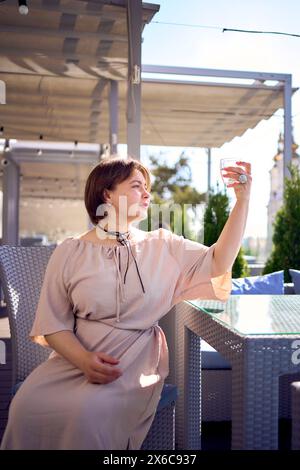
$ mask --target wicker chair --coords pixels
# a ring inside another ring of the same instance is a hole
[[[292,392],[292,449],[295,450],[300,450],[300,382],[295,382],[291,384]]]
[[[28,337],[33,321],[47,264],[55,246],[47,246],[25,247],[4,245],[0,247],[0,276],[7,306],[12,343],[12,355],[13,359],[12,370],[12,397],[20,384],[31,372],[37,366],[48,358],[49,350],[31,342]],[[177,396],[177,388],[173,385],[165,385],[161,397],[153,423],[141,449],[154,450],[175,450],[175,403]]]

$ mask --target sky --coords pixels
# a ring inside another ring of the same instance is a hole
[[[153,0],[160,5],[160,10],[143,32],[142,64],[168,65],[218,69],[282,73],[291,73],[293,87],[300,87],[300,38],[266,34],[223,33],[221,28],[230,28],[285,32],[300,34],[300,2],[296,0],[238,0],[215,0],[211,2],[199,0]],[[269,172],[273,165],[273,158],[276,153],[279,134],[283,129],[283,113],[280,109],[273,117],[257,125],[254,129],[250,129],[241,137],[237,137],[219,149],[212,149],[212,186],[223,185],[219,172],[219,158],[231,157],[252,162],[253,179],[251,198],[245,236],[267,237],[267,207],[270,189],[270,177]],[[194,174],[193,185],[201,192],[207,190],[207,157],[204,149],[184,148],[186,154],[190,156],[190,163]],[[161,153],[170,164],[178,159],[183,148],[161,148],[148,146],[142,148],[141,160],[147,164],[148,155]],[[300,145],[300,90],[293,95],[292,107],[294,139]],[[155,21],[206,26],[198,27],[173,26],[155,23]],[[235,200],[232,189],[227,191],[231,199],[231,208]]]

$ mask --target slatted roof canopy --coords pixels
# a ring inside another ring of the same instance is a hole
[[[127,97],[128,35],[125,0],[31,0],[28,4],[31,12],[25,17],[18,13],[16,0],[0,1],[0,79],[6,83],[6,104],[0,106],[0,127],[4,127],[4,138],[31,141],[43,136],[43,141],[68,142],[104,143],[109,141],[109,80],[119,81],[119,143],[127,143],[127,124],[126,119]],[[219,147],[254,127],[263,119],[267,119],[283,106],[283,85],[279,82],[271,86],[258,82],[240,84],[148,79],[144,78],[142,85],[142,116],[141,143],[149,145],[174,146]],[[58,169],[57,164],[59,152],[48,152],[47,158],[37,156],[37,146],[33,146],[32,151],[26,149],[15,151],[15,159],[32,155],[37,157],[35,161],[30,163],[20,159],[22,177],[21,196],[46,194],[50,197],[59,197],[62,183],[68,196],[82,198],[83,186],[90,169],[99,157],[96,150],[92,159],[85,152],[86,168],[83,161],[63,161]],[[159,9],[159,5],[143,3],[143,27],[150,21]],[[47,191],[38,192],[40,180]]]
[[[107,91],[110,80],[123,81],[126,90],[128,69],[128,49],[127,0],[28,0],[29,12],[25,17],[19,14],[17,0],[0,1],[0,78],[6,85],[6,104],[0,107],[0,127],[4,128],[2,138],[10,139],[11,155],[19,163],[21,176],[20,197],[78,198],[82,200],[85,181],[91,169],[99,160],[99,144],[88,150],[86,143],[100,143],[108,141],[108,126],[101,117],[103,100],[107,98]],[[142,29],[150,21],[159,9],[159,5],[142,3]],[[70,143],[69,148],[63,146],[65,141]],[[41,134],[44,140],[35,142]],[[56,150],[49,141],[56,142]],[[75,139],[80,143],[74,147]]]
[[[35,140],[42,134],[45,139],[55,141],[75,141],[101,143],[109,141],[109,80],[117,80],[119,84],[119,143],[127,143],[126,107],[127,103],[127,83],[128,37],[125,1],[43,0],[33,0],[29,1],[30,13],[24,17],[18,13],[16,0],[7,0],[0,3],[0,77],[7,85],[7,104],[0,107],[0,126],[5,129],[4,138]],[[283,105],[282,85],[268,86],[261,83],[250,85],[234,85],[215,83],[202,83],[147,80],[142,83],[142,144],[178,146],[219,147],[257,124],[260,120],[268,118]],[[159,6],[143,3],[143,25],[150,22]]]
[[[249,128],[254,128],[261,120],[270,118],[277,110],[283,107],[283,87],[280,83],[270,86],[259,83],[248,85],[222,83],[188,82],[177,82],[173,80],[144,80],[142,86],[142,133],[141,140],[143,145],[202,147],[207,148],[220,147],[225,143],[230,141],[236,136],[240,136]],[[120,116],[124,116],[126,104],[124,84],[120,85]],[[121,123],[119,138],[120,142],[126,142],[126,133],[125,120]],[[103,117],[105,122],[108,118],[107,101],[103,100]]]
[[[1,0],[0,5],[0,79],[6,83],[7,97],[7,104],[1,107],[0,127],[4,126],[5,138],[34,139],[40,134],[51,140],[78,140],[89,142],[107,141],[106,127],[101,121],[101,105],[103,92],[107,87],[109,80],[117,80],[127,82],[128,54],[127,0],[32,0],[28,1],[29,15],[19,15],[16,0]],[[150,21],[160,6],[143,2],[143,27]]]
[[[261,84],[247,85],[238,85],[203,83],[175,83],[171,81],[142,81],[142,144],[166,146],[219,147],[230,141],[236,136],[240,136],[249,128],[255,127],[261,120],[270,118],[278,109],[283,107],[283,91],[281,85],[269,86]],[[2,74],[1,78],[7,83],[7,104],[1,107],[0,123],[4,126],[6,136],[21,139],[37,139],[41,133],[45,139],[61,141],[74,141],[102,143],[109,140],[109,112],[108,89],[106,80],[98,80],[28,75],[28,74]],[[127,93],[127,82],[119,81],[119,143],[126,143],[127,124],[126,119]]]

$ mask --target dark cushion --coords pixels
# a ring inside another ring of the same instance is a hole
[[[292,283],[284,283],[284,294],[286,295],[290,295],[295,294],[294,284]]]
[[[12,395],[14,396],[23,383],[23,381],[16,383],[13,388],[12,391]]]
[[[295,294],[299,295],[300,293],[300,271],[298,270],[293,269],[289,269],[289,272],[292,278],[294,284],[294,288]]]
[[[157,407],[157,410],[160,410],[168,406],[173,402],[175,402],[178,396],[178,390],[176,385],[170,384],[164,384],[163,390],[162,391],[160,400]]]

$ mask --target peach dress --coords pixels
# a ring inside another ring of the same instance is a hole
[[[211,270],[214,246],[208,247],[184,238],[164,229],[147,232],[134,228],[131,246],[137,265],[125,246],[107,246],[77,238],[69,237],[56,247],[47,266],[35,319],[30,335],[33,341],[47,347],[44,335],[66,330],[73,331],[87,350],[103,352],[120,360],[118,366],[124,374],[110,384],[93,384],[88,382],[81,370],[53,351],[48,359],[34,370],[26,379],[11,402],[8,423],[1,445],[1,449],[103,449],[108,450],[139,449],[152,423],[169,366],[168,349],[164,333],[157,323],[177,302],[196,298],[227,300],[231,290],[231,271],[212,279]]]

